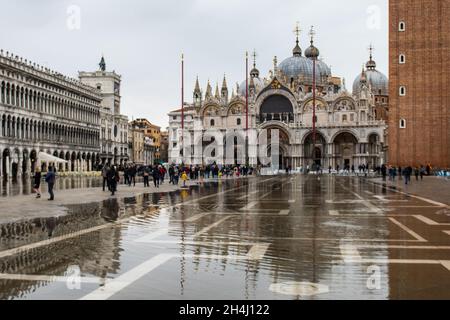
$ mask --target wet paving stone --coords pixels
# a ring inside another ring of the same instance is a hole
[[[0,225],[0,299],[272,299],[450,299],[450,218],[446,213],[447,205],[412,196],[354,177],[279,176],[209,182],[183,190],[114,198],[93,202],[65,205],[67,213],[57,217],[37,218]]]

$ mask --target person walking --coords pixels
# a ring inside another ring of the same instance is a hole
[[[41,171],[39,167],[36,167],[34,177],[33,191],[38,194],[37,195],[36,197],[37,199],[41,198],[41,194],[40,187],[42,175],[41,176]]]
[[[412,168],[411,167],[407,167],[403,169],[403,174],[405,182],[405,185],[408,185],[410,182],[412,172]]]
[[[149,172],[147,167],[144,167],[143,172],[144,187],[149,187]]]
[[[159,188],[160,182],[159,184],[160,177],[160,173],[159,169],[155,166],[152,171],[152,175],[155,188]]]
[[[423,180],[423,178],[425,174],[425,168],[422,164],[420,167],[420,176],[422,182]]]
[[[53,170],[53,167],[49,166],[49,170],[46,175],[45,180],[47,182],[48,186],[48,192],[50,196],[49,201],[54,201],[54,194],[53,190],[56,178],[55,174]]]
[[[187,187],[186,186],[186,181],[188,180],[188,176],[184,170],[181,176],[181,180],[183,181],[183,188]]]
[[[114,196],[116,191],[117,191],[117,184],[120,178],[119,179],[119,174],[115,166],[114,166],[109,170],[108,175],[108,180],[110,187],[111,195]]]
[[[174,168],[173,183],[173,184],[178,186],[179,181],[179,177],[180,171],[178,167],[178,166]]]
[[[169,184],[174,184],[174,167],[172,164],[169,168]]]
[[[107,186],[109,191],[110,191],[110,187],[108,181],[108,175],[109,167],[105,164],[102,169],[103,185],[103,191],[105,191],[105,187]]]
[[[387,168],[385,164],[384,163],[381,167],[381,172],[383,179],[383,181],[386,181],[387,172]]]
[[[137,170],[135,165],[133,165],[133,166],[129,168],[129,185],[130,187],[132,183],[135,188],[136,181],[136,178]]]
[[[414,173],[415,175],[416,181],[419,181],[419,176],[420,172],[419,167],[415,167],[414,169]]]

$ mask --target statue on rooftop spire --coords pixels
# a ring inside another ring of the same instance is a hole
[[[103,54],[100,62],[99,65],[101,71],[105,72],[106,70],[106,65],[105,60]]]

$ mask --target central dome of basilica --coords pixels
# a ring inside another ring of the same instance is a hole
[[[319,50],[313,46],[313,42],[311,39],[311,46],[305,50],[305,56],[302,56],[302,52],[297,40],[295,48],[293,50],[293,56],[288,58],[281,62],[279,66],[279,70],[287,77],[296,79],[297,78],[304,79],[305,81],[312,82],[313,78],[313,60],[316,60],[316,77],[318,81],[322,77],[326,77],[331,76],[331,70],[329,66],[322,61],[317,59],[319,55]]]

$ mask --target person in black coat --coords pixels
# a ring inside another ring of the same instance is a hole
[[[160,175],[160,171],[159,171],[158,167],[154,166],[152,172],[153,180],[155,188],[159,188]]]
[[[112,194],[110,195],[114,196],[114,195],[117,190],[117,186],[119,175],[117,170],[115,166],[113,166],[108,172],[108,180],[111,190]]]

